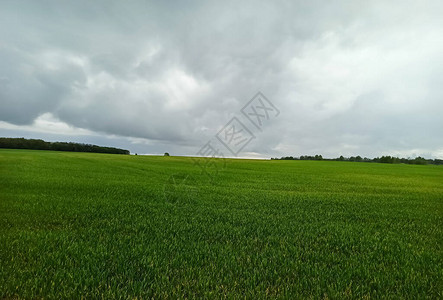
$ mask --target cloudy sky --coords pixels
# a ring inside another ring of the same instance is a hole
[[[370,157],[385,155],[443,157],[443,1],[216,1],[35,1],[1,0],[0,5],[0,136],[38,138],[53,141],[73,141],[125,148],[138,153],[152,154],[168,152],[172,155],[193,155],[235,116],[256,136],[238,155],[242,157],[271,157],[289,155],[321,154],[326,157],[358,155]],[[269,118],[259,130],[241,113],[241,109],[260,90],[281,113]]]

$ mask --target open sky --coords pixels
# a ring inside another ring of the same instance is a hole
[[[385,155],[420,156],[443,159],[443,1],[129,1],[35,1],[1,0],[0,5],[0,136],[38,138],[53,141],[73,141],[126,148],[135,153],[153,154],[168,152],[172,155],[195,155],[209,141],[218,141],[215,137],[234,116],[255,136],[236,155],[240,157],[277,157],[321,154],[325,157],[360,155],[370,157]],[[260,90],[279,112],[269,116],[258,130],[240,110]],[[235,155],[218,144],[225,157]]]

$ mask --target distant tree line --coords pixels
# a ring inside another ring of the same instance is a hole
[[[78,143],[68,142],[47,142],[40,139],[11,138],[0,137],[0,148],[19,149],[47,150],[60,151],[85,152],[101,153],[122,154],[131,154],[128,150],[110,147],[105,147],[89,144]]]
[[[436,165],[443,165],[443,159],[426,159],[422,157],[410,158],[401,158],[390,156],[385,156],[373,158],[370,158],[358,156],[345,157],[341,156],[339,158],[327,159],[323,158],[322,155],[318,155],[312,156],[306,155],[304,156],[296,157],[290,156],[278,158],[271,158],[271,160],[314,160],[337,161],[360,162],[388,163],[393,164],[399,163],[421,165],[431,164]]]

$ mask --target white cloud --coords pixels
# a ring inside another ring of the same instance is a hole
[[[61,121],[55,117],[50,113],[44,113],[35,119],[31,125],[15,125],[4,121],[0,121],[0,129],[9,130],[22,130],[39,133],[49,133],[68,136],[73,135],[94,135],[94,132],[83,128],[78,128]]]

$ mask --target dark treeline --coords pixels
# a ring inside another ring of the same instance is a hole
[[[102,153],[121,154],[131,154],[128,150],[110,147],[103,147],[95,145],[69,142],[48,142],[38,139],[11,138],[0,137],[0,148],[19,149],[46,150],[61,151],[84,152]]]
[[[430,164],[439,165],[443,165],[443,160],[439,159],[426,159],[421,157],[411,158],[401,158],[390,156],[385,156],[373,158],[370,158],[358,156],[345,157],[341,156],[339,158],[327,159],[323,158],[322,155],[309,156],[308,155],[304,156],[296,157],[290,156],[278,158],[271,158],[271,160],[314,160],[337,161],[360,162],[388,163],[394,164],[397,163],[411,164],[422,165]]]

